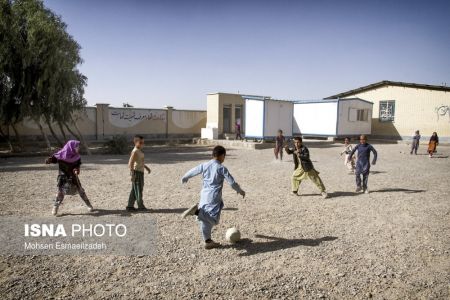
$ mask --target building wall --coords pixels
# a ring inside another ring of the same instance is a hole
[[[348,135],[350,136],[362,134],[371,134],[372,104],[364,101],[356,100],[347,100],[343,101],[339,101],[338,124],[337,136],[344,136]],[[357,121],[359,120],[351,121],[349,114],[351,109],[361,109],[368,110],[368,116],[367,121]]]
[[[219,94],[208,94],[207,97],[207,126],[213,128],[218,128],[219,126]]]
[[[293,137],[293,117],[294,103],[288,101],[264,100],[265,107],[264,126],[264,137],[269,138],[276,137],[279,129],[281,129],[286,137]]]
[[[216,93],[212,94],[207,94],[207,124],[212,127],[217,126],[219,136],[224,135],[223,110],[225,105],[231,105],[231,132],[228,133],[235,133],[235,128],[234,124],[236,123],[235,109],[237,105],[242,107],[241,132],[244,133],[245,129],[243,125],[245,113],[244,109],[244,101],[241,95],[237,94],[221,93]]]
[[[374,103],[373,107],[372,130],[372,135],[376,137],[395,139],[410,139],[415,130],[420,130],[423,137],[429,137],[433,131],[437,132],[441,141],[450,142],[450,92],[411,88],[409,87],[387,86],[349,96],[349,98],[357,97]],[[381,122],[379,119],[379,103],[384,100],[395,100],[395,120],[392,122]]]
[[[294,103],[294,122],[293,131],[294,135],[330,136],[336,136],[337,112],[337,108],[338,104],[336,100],[334,101],[329,101],[322,103],[318,102],[310,103]]]
[[[96,134],[96,107],[86,107],[85,111],[78,113],[73,116],[74,120],[79,120],[76,122],[78,129],[88,137],[95,138]],[[17,129],[22,138],[32,140],[37,138],[41,138],[41,133],[38,126],[35,121],[27,118],[26,118],[21,122],[16,124]],[[47,124],[41,119],[41,124],[45,132],[50,135],[50,131]],[[52,124],[52,128],[57,134],[62,136],[60,132],[59,126],[56,124]],[[14,131],[9,127],[9,134],[14,137]],[[63,127],[66,134],[70,134],[67,129]],[[75,132],[75,128],[71,125],[71,129]]]
[[[176,110],[170,107],[166,109],[154,109],[111,107],[107,104],[98,104],[94,107],[86,107],[85,111],[74,116],[77,126],[85,138],[91,140],[101,140],[108,139],[115,135],[128,135],[141,134],[148,138],[192,137],[200,136],[201,128],[206,127],[206,111]],[[32,140],[41,139],[41,134],[38,125],[32,120],[27,119],[17,125],[18,133],[25,139]],[[43,128],[50,138],[52,138],[48,126],[41,122]],[[57,135],[62,136],[60,132],[59,127],[55,124],[51,124]],[[9,133],[14,137],[14,131],[9,128]],[[69,134],[65,127],[65,132]]]
[[[205,128],[206,124],[206,111],[174,110],[170,110],[171,116],[168,129],[169,135],[174,136],[187,136],[185,135],[200,136],[201,128]]]

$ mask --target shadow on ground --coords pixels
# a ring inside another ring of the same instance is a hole
[[[382,171],[370,171],[370,174],[374,175],[379,174],[386,173],[388,172]]]
[[[256,238],[270,240],[268,241],[261,241],[256,242],[250,239],[243,239],[235,244],[222,246],[225,248],[231,248],[239,250],[245,250],[244,253],[239,254],[239,256],[249,256],[263,253],[272,252],[284,249],[292,248],[302,246],[314,247],[319,246],[321,243],[335,240],[339,238],[332,236],[326,236],[321,238],[313,239],[288,239],[270,236],[263,235],[255,235]]]
[[[110,215],[123,216],[130,216],[134,214],[179,214],[183,213],[188,208],[168,208],[150,209],[146,211],[140,211],[130,212],[125,210],[126,209],[96,209],[92,212],[80,213],[62,213],[58,215],[58,217],[84,215],[101,217],[102,216]],[[231,211],[237,211],[239,208],[231,207],[227,207],[222,210]]]
[[[416,190],[412,189],[396,188],[387,188],[383,189],[375,190],[371,191],[371,193],[375,193],[392,192],[396,192],[413,193],[417,193],[426,192],[426,190]]]
[[[337,191],[333,192],[328,192],[328,198],[342,197],[353,196],[360,194],[360,193],[344,191]],[[300,197],[311,197],[318,196],[316,197],[321,197],[323,196],[319,193],[312,194],[312,193],[310,194],[300,194]]]

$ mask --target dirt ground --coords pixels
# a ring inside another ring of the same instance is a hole
[[[224,244],[220,249],[206,250],[202,248],[198,227],[193,218],[181,219],[180,213],[199,199],[200,177],[194,178],[186,185],[180,185],[180,178],[187,170],[210,158],[210,148],[201,146],[153,147],[146,148],[146,160],[154,172],[145,179],[144,199],[158,225],[158,249],[156,255],[139,257],[113,256],[0,256],[0,299],[36,298],[95,299],[219,299],[320,299],[450,299],[450,190],[449,182],[450,164],[450,146],[439,146],[437,158],[429,159],[425,153],[425,146],[421,146],[420,155],[410,155],[406,145],[374,145],[380,154],[378,164],[373,166],[369,181],[370,194],[355,194],[354,175],[348,175],[340,155],[341,145],[310,145],[312,159],[324,182],[331,197],[324,200],[310,181],[302,183],[300,197],[290,196],[290,176],[293,170],[292,157],[285,156],[285,162],[275,162],[272,150],[229,150],[225,164],[248,195],[244,200],[226,184],[223,197],[225,205],[220,224],[213,230],[213,238]],[[0,164],[0,215],[19,215],[50,216],[57,174],[56,166],[44,166],[42,157],[1,159]],[[131,218],[138,216],[124,212],[130,188],[126,156],[84,156],[80,178],[98,214],[127,215]],[[67,198],[59,211],[64,214],[88,214],[80,199],[73,196]],[[243,241],[230,246],[224,239],[225,230],[236,225],[242,233]]]

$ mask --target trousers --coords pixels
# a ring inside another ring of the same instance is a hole
[[[198,219],[199,225],[203,240],[205,241],[211,239],[211,234],[213,226],[217,225],[219,223],[220,215],[220,214],[216,217],[214,217],[209,214],[201,208],[200,207],[198,214]]]

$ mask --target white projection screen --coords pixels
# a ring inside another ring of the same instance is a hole
[[[266,100],[264,129],[264,136],[272,138],[276,136],[279,129],[283,130],[283,134],[288,137],[292,136],[293,108],[293,102],[270,100]]]
[[[325,103],[294,103],[294,134],[311,135],[317,135],[334,136],[336,135],[337,115],[337,110],[338,102],[329,102]]]
[[[264,100],[259,100],[245,99],[245,136],[247,137],[264,138]]]

